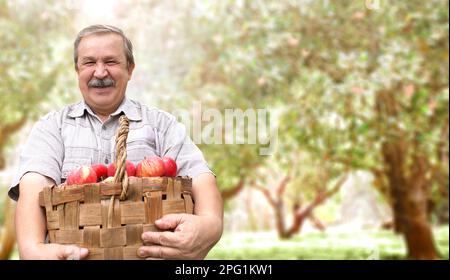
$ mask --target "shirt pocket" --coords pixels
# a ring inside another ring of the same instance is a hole
[[[62,170],[62,176],[61,174],[62,179],[66,179],[68,175],[69,175],[71,171],[83,165],[86,166],[91,166],[92,161],[91,158],[75,157],[66,157],[63,163]]]
[[[146,157],[149,157],[157,155],[156,147],[155,136],[153,131],[144,127],[140,129],[130,130],[127,139],[127,159],[131,161],[135,164],[139,163],[142,160]]]

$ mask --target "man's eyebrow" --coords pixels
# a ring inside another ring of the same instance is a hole
[[[95,61],[95,58],[91,56],[86,56],[88,57],[82,57],[81,60],[84,61]]]
[[[102,59],[104,60],[116,60],[120,59],[116,56],[112,55],[111,56],[107,56]]]
[[[117,56],[111,55],[107,55],[109,56],[106,56],[100,59],[104,60],[102,61],[115,60],[119,60],[119,57]],[[82,62],[91,61],[96,61],[96,58],[92,56],[85,56],[87,57],[82,57],[81,60]]]

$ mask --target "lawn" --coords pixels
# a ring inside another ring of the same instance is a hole
[[[300,234],[289,240],[279,240],[275,233],[271,232],[253,233],[255,232],[243,233],[224,234],[219,242],[210,252],[206,259],[228,259],[232,260],[249,259],[285,259],[333,260],[349,259],[353,260],[376,259],[404,259],[406,251],[405,245],[401,236],[395,235],[392,231],[382,230],[376,231],[363,231],[352,233],[332,232]],[[449,226],[443,226],[438,228],[434,229],[436,243],[443,258],[449,259]]]

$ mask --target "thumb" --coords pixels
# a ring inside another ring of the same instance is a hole
[[[80,259],[83,259],[87,257],[89,253],[89,250],[86,248],[80,248]]]
[[[160,229],[165,230],[174,229],[181,223],[182,223],[183,218],[183,214],[168,214],[155,221],[155,225]]]
[[[68,260],[79,260],[85,258],[88,254],[88,249],[84,248],[80,248],[76,246],[70,245],[63,247],[63,259]]]

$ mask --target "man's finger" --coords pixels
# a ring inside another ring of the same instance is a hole
[[[181,254],[179,250],[174,248],[167,247],[161,246],[143,246],[138,249],[138,255],[141,257],[148,259],[177,259],[181,258]]]
[[[145,245],[159,245],[169,247],[177,247],[177,246],[179,242],[179,237],[176,236],[176,233],[167,231],[165,232],[152,232],[148,231],[150,232],[144,232],[141,237]]]
[[[155,225],[160,229],[165,230],[175,229],[183,220],[183,214],[168,214],[159,219],[155,221]]]
[[[79,260],[80,258],[80,251],[77,247],[73,246],[65,246],[64,250],[63,257],[65,260]]]
[[[88,253],[88,249],[84,248],[80,248],[76,246],[70,245],[68,246],[64,246],[63,249],[63,259],[68,260],[79,260],[84,258],[87,257]]]

